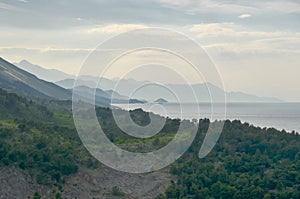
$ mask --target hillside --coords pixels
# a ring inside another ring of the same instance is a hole
[[[34,103],[34,102],[23,97],[21,97],[13,93],[8,93],[4,90],[0,88],[0,111],[1,109],[0,119],[4,120],[5,119],[24,119],[29,118],[33,120],[39,120],[43,119],[45,121],[51,121],[53,114],[48,110],[46,106]]]
[[[90,198],[94,197],[99,198],[123,198],[124,196],[144,198],[154,198],[158,193],[163,193],[170,184],[171,175],[165,171],[161,171],[146,175],[123,174],[125,173],[112,170],[103,166],[90,155],[83,146],[76,132],[72,117],[71,106],[69,102],[50,101],[44,100],[42,105],[37,102],[33,102],[22,97],[0,90],[0,117],[0,198],[39,198],[40,196],[44,198]],[[110,109],[104,108],[98,108],[97,111],[108,123],[103,127],[112,129],[108,136],[113,137],[122,136],[119,129],[113,127]],[[140,116],[135,116],[135,118],[146,117],[142,115]],[[138,112],[135,114],[139,115],[142,113]],[[124,192],[127,190],[131,190],[131,192]],[[142,184],[143,188],[139,188]]]
[[[28,97],[33,98],[49,98],[63,100],[67,100],[71,99],[71,93],[65,89],[58,86],[56,84],[39,79],[35,76],[19,68],[5,60],[0,57],[0,87],[14,93]]]
[[[35,75],[39,78],[50,82],[54,82],[62,80],[69,78],[74,78],[74,76],[67,74],[58,70],[52,69],[47,69],[43,67],[33,64],[26,60],[23,60],[18,63],[14,63],[15,65],[24,70]]]
[[[1,103],[0,110],[1,114],[0,123],[0,181],[9,183],[1,183],[0,191],[2,198],[19,198],[23,196],[63,197],[70,198],[77,196],[81,198],[97,197],[104,198],[122,198],[126,197],[147,198],[192,198],[196,199],[207,198],[299,198],[300,171],[300,136],[294,133],[288,133],[274,129],[263,129],[236,121],[226,121],[219,141],[211,153],[203,159],[198,159],[198,152],[210,120],[200,120],[200,126],[197,136],[189,150],[169,168],[146,175],[127,174],[108,169],[95,160],[84,148],[75,130],[71,113],[71,104],[67,102],[63,103],[56,101],[44,101],[42,105],[6,92],[1,89],[0,96]],[[110,108],[97,108],[97,115],[102,126],[110,140],[120,147],[132,151],[149,151],[158,149],[170,142],[181,121],[168,119],[165,126],[160,133],[151,138],[141,139],[134,138],[125,134],[115,125]],[[148,114],[140,109],[129,112],[134,121],[141,125],[147,125],[149,121]],[[12,106],[5,106],[9,102]]]
[[[202,132],[208,127],[209,121],[203,119],[202,126],[199,130],[198,137],[188,152],[170,169],[171,173],[177,176],[177,181],[172,184],[167,191],[165,196],[160,196],[159,199],[168,198],[192,198],[196,199],[205,198],[216,198],[220,199],[224,198],[241,199],[239,198],[258,199],[262,198],[265,199],[273,198],[284,199],[293,199],[300,198],[300,159],[300,135],[294,133],[288,133],[271,128],[263,128],[255,127],[246,123],[243,124],[239,121],[226,121],[222,134],[216,146],[208,156],[202,159],[197,158],[199,148],[201,143],[197,140],[203,140],[203,136]]]
[[[34,75],[21,69],[5,60],[0,57],[0,87],[12,93],[16,93],[23,96],[27,97],[31,99],[41,99],[64,100],[72,100],[72,89],[66,89],[59,86],[51,82],[46,81],[38,78]],[[111,102],[120,103],[125,103],[129,100],[128,97],[124,96],[112,91],[104,91],[101,89],[96,89],[95,102],[97,106],[110,107]],[[53,75],[64,76],[66,75],[62,74],[56,74],[61,72],[44,69],[38,66],[33,65],[25,61],[19,62],[24,68],[39,74],[37,71],[42,71],[44,75],[54,73]],[[90,88],[86,86],[81,86],[80,89],[77,89],[79,95],[83,96],[88,99],[94,99],[94,89]]]

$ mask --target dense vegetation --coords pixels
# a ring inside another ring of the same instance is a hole
[[[46,185],[61,184],[64,180],[64,176],[77,172],[79,166],[93,167],[97,167],[98,163],[91,157],[82,145],[75,131],[70,113],[64,113],[64,109],[60,112],[52,112],[43,104],[46,102],[34,102],[10,93],[0,90],[0,106],[1,110],[0,133],[0,166],[15,166],[26,170],[35,177],[37,183]],[[61,104],[57,103],[56,106],[65,106]],[[52,104],[48,102],[49,107]]]
[[[199,159],[197,156],[203,136],[203,133],[208,126],[209,120],[201,120],[200,125],[199,134],[189,151],[175,164],[171,167],[171,172],[178,177],[177,181],[172,183],[171,187],[167,191],[165,196],[161,196],[158,198],[192,198],[196,199],[207,198],[227,198],[240,199],[238,198],[253,199],[263,198],[265,199],[278,198],[283,199],[300,198],[300,136],[294,133],[287,134],[285,131],[280,132],[274,129],[263,129],[252,126],[246,123],[242,124],[240,121],[226,122],[220,139],[211,153],[203,159]]]
[[[35,178],[37,183],[41,184],[50,185],[56,184],[57,185],[64,183],[64,177],[71,174],[76,173],[79,167],[96,168],[100,166],[99,162],[92,157],[83,146],[77,134],[73,121],[71,110],[71,102],[53,101],[42,100],[32,101],[0,89],[0,166],[14,166],[29,171]],[[173,133],[165,133],[168,131],[176,132],[179,122],[178,120],[168,120],[165,128],[163,128],[162,133],[153,138],[141,140],[132,138],[120,130],[114,122],[111,110],[107,108],[97,108],[97,114],[104,130],[109,138],[119,146],[133,151],[138,150],[148,150],[158,148],[168,142],[172,137]],[[150,120],[148,114],[139,109],[130,113],[134,121],[142,125],[148,124]]]
[[[267,199],[278,198],[300,198],[300,136],[295,133],[288,133],[271,129],[263,129],[236,121],[226,121],[221,137],[211,153],[203,159],[198,159],[198,152],[210,120],[200,120],[200,125],[196,139],[185,155],[170,167],[170,172],[176,176],[177,180],[173,182],[164,195],[161,195],[157,198],[192,198],[196,199],[207,198],[263,198]],[[0,167],[13,166],[26,170],[35,178],[38,183],[52,186],[64,183],[65,176],[76,173],[80,167],[96,168],[101,165],[91,156],[82,145],[73,123],[70,102],[46,101],[31,101],[13,94],[0,90]],[[96,112],[103,128],[110,140],[122,147],[132,151],[145,151],[154,150],[163,146],[171,140],[176,132],[180,121],[168,119],[166,124],[160,133],[152,138],[144,139],[135,139],[125,134],[115,125],[110,108],[97,108]],[[141,125],[149,124],[149,114],[139,110],[129,112],[134,120]]]

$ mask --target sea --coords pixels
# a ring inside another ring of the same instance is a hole
[[[239,120],[262,128],[266,127],[269,128],[273,127],[279,130],[283,130],[290,132],[294,131],[300,133],[300,103],[227,103],[226,105],[222,104],[198,103],[200,104],[186,103],[181,104],[173,103],[146,103],[142,104],[113,104],[122,109],[127,110],[142,109],[146,111],[155,113],[165,117],[173,118],[186,119],[190,120],[195,119],[207,118],[212,121],[217,120]]]

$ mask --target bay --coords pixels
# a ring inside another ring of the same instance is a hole
[[[140,108],[145,111],[149,111],[159,115],[172,118],[187,119],[191,120],[193,119],[208,118],[213,121],[226,119],[233,120],[241,120],[242,122],[246,122],[262,128],[267,127],[272,127],[281,130],[283,129],[290,132],[293,131],[300,132],[300,103],[230,103],[226,104],[226,116],[225,113],[224,105],[220,104],[201,103],[197,104],[187,103],[182,104],[172,103],[164,103],[160,104],[154,103],[147,103],[143,104],[113,104],[122,109],[128,110],[132,110]],[[212,109],[214,114],[212,116]]]

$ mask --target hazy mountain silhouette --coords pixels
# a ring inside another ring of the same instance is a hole
[[[74,76],[70,75],[58,70],[52,69],[47,69],[37,65],[33,64],[26,60],[23,60],[18,63],[14,63],[15,65],[24,70],[35,75],[39,78],[47,81],[54,82],[62,80],[69,78],[74,78]]]
[[[40,79],[34,75],[20,68],[1,58],[0,59],[0,87],[10,92],[15,93],[31,98],[45,98],[63,100],[72,100],[72,89],[63,88],[54,83],[50,82]],[[143,102],[135,99],[130,99],[126,96],[121,95],[118,93],[111,90],[105,91],[97,87],[95,95],[95,105],[109,107],[111,102],[118,103],[124,103],[128,101],[134,103]],[[94,89],[87,86],[82,86],[76,90],[80,92],[78,94],[83,96],[88,99],[94,99]],[[46,75],[47,69],[40,69],[37,71],[44,71]],[[60,74],[60,71],[54,71]],[[21,62],[25,64],[25,61]],[[39,68],[39,66],[36,67]]]
[[[210,102],[212,95],[215,102],[224,102],[224,91],[220,88],[210,83],[204,83],[194,84],[190,86],[181,84],[167,84],[163,87],[157,84],[149,82],[143,81],[143,82],[130,79],[123,79],[118,81],[102,78],[98,87],[104,90],[114,90],[118,93],[125,96],[130,96],[131,98],[142,99],[149,101],[155,101],[156,99],[163,98],[170,102],[176,102],[178,101],[187,103],[204,102]],[[228,102],[283,102],[279,99],[270,97],[261,97],[254,95],[248,94],[241,92],[225,92],[226,96]],[[92,87],[97,81],[96,77],[85,76],[80,78],[79,82],[76,82],[80,85],[84,85]],[[66,79],[55,83],[65,88],[72,88],[75,81],[74,79]],[[142,86],[142,88],[136,90],[132,95],[132,91]]]
[[[161,86],[145,81],[138,81],[131,79],[112,80],[105,78],[98,79],[97,77],[89,76],[81,76],[76,85],[86,86],[91,88],[94,87],[97,82],[99,82],[99,88],[106,92],[109,90],[114,92],[114,96],[120,95],[118,99],[127,99],[127,97],[149,101],[154,101],[159,98],[163,98],[170,102],[174,102],[179,101],[188,103],[201,102],[211,102],[211,97],[212,95],[215,102],[224,102],[224,92],[225,92],[228,102],[283,102],[279,99],[270,97],[262,97],[241,92],[226,92],[220,88],[210,83],[205,83],[193,84],[190,88],[188,85],[178,84],[168,84],[164,86],[169,89],[169,91]],[[64,88],[69,89],[73,88],[76,77],[57,70],[48,69],[32,64],[24,60],[18,64],[26,70],[31,72],[42,79],[51,81]],[[133,92],[132,91],[141,86],[144,87]],[[196,95],[194,97],[193,89]],[[177,96],[174,96],[175,92]],[[170,90],[174,93],[173,95]]]
[[[36,97],[51,98],[63,100],[71,99],[71,93],[65,89],[53,83],[42,80],[38,78],[34,75],[17,67],[16,66],[1,58],[0,59],[0,87],[5,89],[11,92],[17,93],[17,94],[29,97]]]

